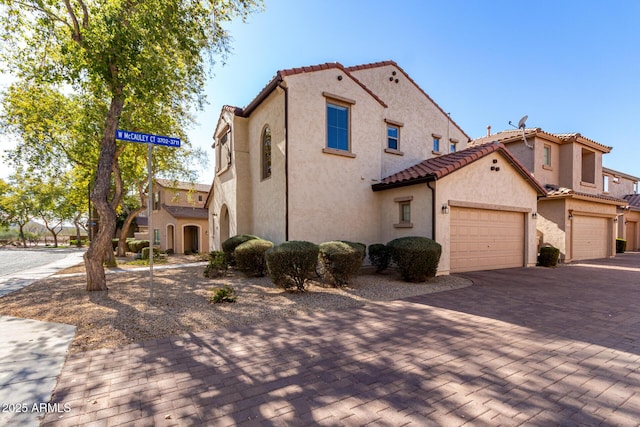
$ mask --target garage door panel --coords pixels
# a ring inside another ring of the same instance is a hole
[[[626,226],[626,231],[625,233],[627,242],[626,249],[632,251],[636,250],[637,246],[636,242],[636,238],[637,222],[628,221],[625,226]]]
[[[520,212],[500,211],[456,207],[451,208],[451,245],[450,249],[451,271],[456,272],[518,267],[524,266],[524,214]]]
[[[573,230],[573,260],[604,258],[609,256],[610,246],[610,227],[608,218],[578,215],[574,215],[572,226]]]

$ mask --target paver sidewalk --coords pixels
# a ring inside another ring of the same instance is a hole
[[[48,413],[44,425],[159,425],[392,425],[610,425],[637,426],[640,419],[640,289],[637,270],[607,269],[616,259],[597,267],[564,267],[556,269],[517,269],[468,274],[475,286],[388,303],[371,304],[357,309],[309,314],[231,330],[203,332],[112,349],[76,354],[68,358],[54,395],[54,402],[71,407],[69,413]],[[640,265],[640,254],[628,254],[635,257],[629,265]]]

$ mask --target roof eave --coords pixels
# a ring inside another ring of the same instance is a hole
[[[433,182],[437,180],[436,174],[431,174],[424,177],[408,180],[398,181],[390,183],[379,183],[371,185],[374,192],[386,190],[396,188],[414,185],[421,184],[429,182]]]

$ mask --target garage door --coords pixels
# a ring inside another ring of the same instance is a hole
[[[607,218],[577,215],[574,215],[572,226],[573,240],[573,260],[604,258],[609,256],[610,240],[610,232],[609,219]]]
[[[626,229],[625,234],[627,242],[626,249],[630,251],[634,251],[637,249],[636,238],[637,222],[628,221],[626,224]]]
[[[524,246],[525,238],[524,226],[525,220],[523,212],[500,211],[457,207],[451,207],[451,250],[450,254],[451,272],[459,272],[517,267],[524,267]]]

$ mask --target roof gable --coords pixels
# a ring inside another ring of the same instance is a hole
[[[385,178],[380,182],[372,185],[373,191],[379,191],[399,187],[435,181],[444,177],[492,153],[497,152],[507,159],[524,178],[535,188],[539,195],[546,195],[545,189],[507,149],[501,143],[488,143],[490,144],[478,145],[453,153],[425,160],[424,161]]]
[[[540,128],[525,128],[524,133],[526,138],[539,138],[560,144],[577,143],[593,148],[604,153],[609,153],[612,149],[612,147],[604,145],[583,136],[579,133],[551,133],[544,131]],[[522,141],[523,133],[521,129],[508,130],[501,131],[494,134],[477,138],[471,141],[469,145],[480,145],[492,142],[508,143]]]

